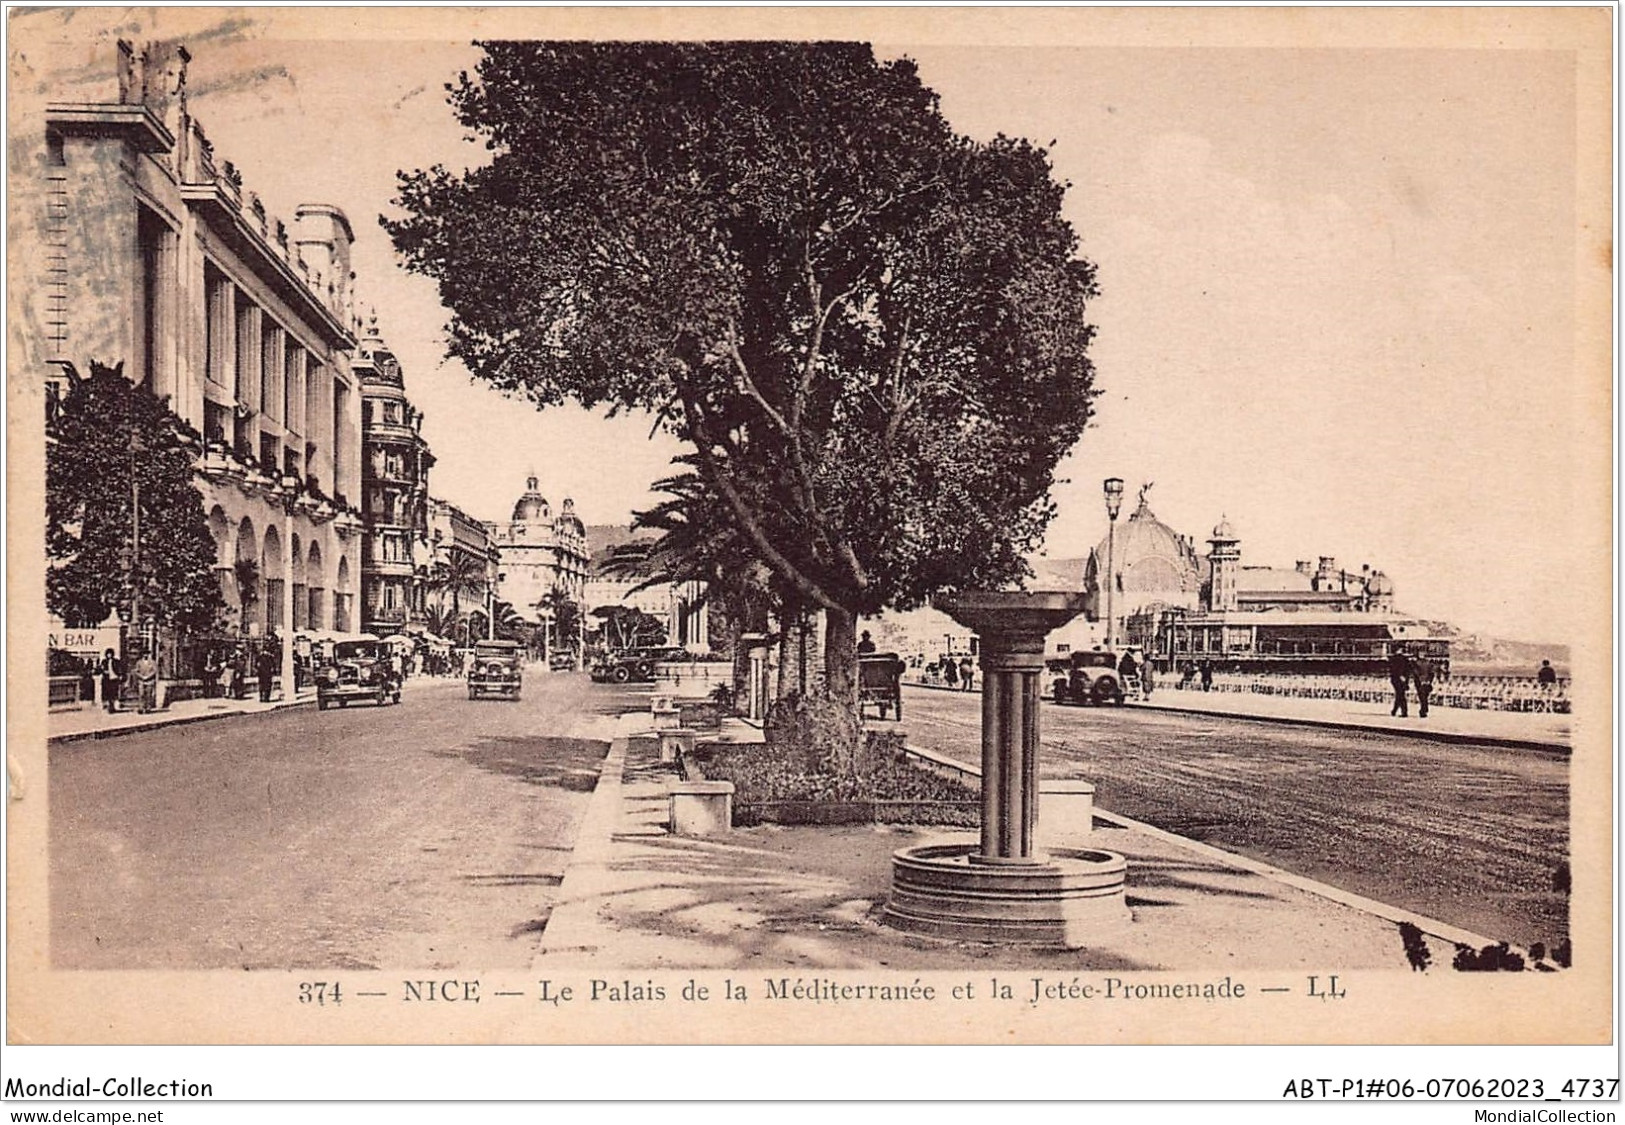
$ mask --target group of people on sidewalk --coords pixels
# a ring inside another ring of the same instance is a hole
[[[97,667],[97,673],[100,677],[102,702],[106,712],[117,713],[121,708],[121,695],[125,689],[127,676],[133,676],[137,709],[141,713],[149,713],[156,710],[159,672],[157,660],[149,645],[143,646],[133,669],[127,669],[125,661],[111,648],[107,649]]]
[[[1411,655],[1402,645],[1395,645],[1389,656],[1389,678],[1394,691],[1394,700],[1391,710],[1391,716],[1408,717],[1408,688],[1413,685],[1417,696],[1419,717],[1424,718],[1428,716],[1429,702],[1437,670],[1434,662],[1424,651]]]
[[[1185,662],[1181,667],[1181,678],[1178,685],[1181,690],[1190,689],[1193,681],[1199,676],[1200,680],[1200,689],[1206,693],[1212,690],[1215,667],[1212,660],[1204,660],[1198,665],[1189,661]]]
[[[264,644],[251,651],[247,645],[239,645],[225,655],[211,649],[200,672],[204,698],[246,699],[250,671],[257,678],[259,701],[270,703],[274,681],[280,670],[280,652],[270,644]],[[93,669],[99,679],[102,708],[110,714],[126,710],[124,696],[129,689],[137,711],[144,714],[158,710],[159,666],[153,646],[143,644],[132,668],[114,649],[108,648]]]
[[[270,703],[274,679],[279,674],[281,662],[280,650],[270,644],[264,644],[251,651],[247,645],[237,645],[223,655],[211,650],[206,659],[203,675],[205,698],[246,699],[248,677],[251,670],[257,682],[259,701]],[[301,669],[296,665],[296,681],[301,678]]]

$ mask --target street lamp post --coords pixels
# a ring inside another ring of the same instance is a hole
[[[1124,492],[1124,480],[1113,477],[1105,480],[1103,486],[1106,506],[1109,519],[1107,583],[1107,618],[1106,645],[1108,649],[1115,646],[1114,590],[1115,584],[1115,523],[1119,514]]]
[[[127,676],[133,680],[131,655],[138,655],[144,641],[144,634],[141,605],[141,535],[140,512],[139,459],[146,450],[139,434],[132,429],[130,444],[130,475],[132,502],[131,523],[132,536],[130,577],[131,585],[131,619],[136,638],[135,644],[127,644],[126,661]]]
[[[281,549],[283,557],[283,584],[278,625],[280,632],[280,672],[282,679],[282,699],[291,701],[297,696],[296,669],[293,639],[293,566],[292,547],[294,526],[293,519],[297,497],[292,489],[287,489],[281,499],[284,516]]]

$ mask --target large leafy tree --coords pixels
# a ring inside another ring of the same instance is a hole
[[[611,651],[622,651],[633,648],[665,646],[667,642],[667,631],[664,623],[658,618],[638,608],[622,604],[616,604],[595,608],[591,614],[602,621],[606,647]]]
[[[955,134],[909,60],[878,62],[867,45],[830,43],[617,44],[496,42],[450,92],[458,119],[493,152],[489,164],[457,175],[440,167],[400,177],[401,218],[384,222],[409,266],[435,277],[452,313],[449,350],[481,378],[544,406],[565,401],[651,411],[694,447],[694,467],[721,503],[714,512],[799,601],[826,611],[826,682],[835,698],[855,697],[855,619],[885,607],[910,608],[942,588],[1003,585],[1027,575],[1022,556],[1036,546],[1050,517],[1053,468],[1086,426],[1093,391],[1085,304],[1095,293],[1094,273],[1060,211],[1063,193],[1041,148],[1003,136],[981,143]]]
[[[76,378],[52,424],[47,457],[47,605],[71,626],[98,625],[128,599],[132,582],[140,587],[142,613],[175,630],[202,631],[216,627],[224,607],[215,570],[216,550],[193,474],[193,461],[200,436],[158,398],[125,378],[121,368],[92,363],[89,378]],[[132,507],[137,490],[140,504],[140,552],[134,557]]]

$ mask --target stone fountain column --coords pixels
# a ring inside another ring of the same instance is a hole
[[[1041,849],[1036,846],[1039,794],[1040,701],[1045,637],[1084,608],[1082,594],[969,592],[940,600],[937,607],[978,635],[981,643],[982,697],[982,825],[979,845],[940,844],[902,849],[893,856],[893,889],[884,915],[889,923],[903,929],[963,939],[1076,948],[1129,920],[1124,898],[1126,862],[1121,856],[1099,850]]]

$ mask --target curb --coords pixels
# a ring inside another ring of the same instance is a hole
[[[317,701],[313,698],[275,703],[269,711],[226,711],[161,719],[111,728],[96,729],[47,737],[47,745],[57,745],[83,741],[97,741],[146,732],[167,727],[183,726],[229,718],[268,714],[277,711],[311,708]]]
[[[1567,743],[1487,734],[1477,734],[1416,727],[1394,727],[1351,720],[1340,720],[1248,713],[1209,708],[1181,707],[1142,701],[1135,704],[1138,709],[1153,710],[1166,714],[1183,714],[1348,731],[1382,734],[1448,743],[1484,745],[1508,748],[1532,750],[1554,755],[1569,756],[1573,750]]]
[[[1120,828],[1133,830],[1170,843],[1225,865],[1360,912],[1397,924],[1409,922],[1426,934],[1458,946],[1467,946],[1475,950],[1498,943],[1491,938],[1431,917],[1348,891],[1325,882],[1302,876],[1273,864],[1188,838],[1139,820],[1107,811],[1096,805],[1092,811],[1095,818]],[[905,747],[908,755],[924,758],[934,765],[951,767],[980,781],[980,769],[946,756]],[[1527,949],[1511,946],[1515,951],[1528,958]]]
[[[1327,729],[1385,734],[1448,743],[1484,745],[1516,749],[1525,749],[1554,755],[1567,756],[1572,753],[1571,744],[1543,739],[1523,738],[1489,734],[1476,734],[1415,727],[1393,727],[1354,720],[1342,720],[1240,712],[1215,708],[1172,706],[1151,701],[1135,700],[1131,709],[1155,710],[1167,714],[1185,714]],[[905,686],[929,690],[971,694],[945,685],[924,684],[905,681]]]
[[[610,866],[617,830],[622,820],[623,774],[630,736],[625,731],[616,734],[600,766],[598,780],[576,835],[572,853],[559,884],[556,898],[532,961],[533,972],[558,966],[557,957],[570,954],[590,955],[598,950],[596,908],[604,892],[604,877]]]

